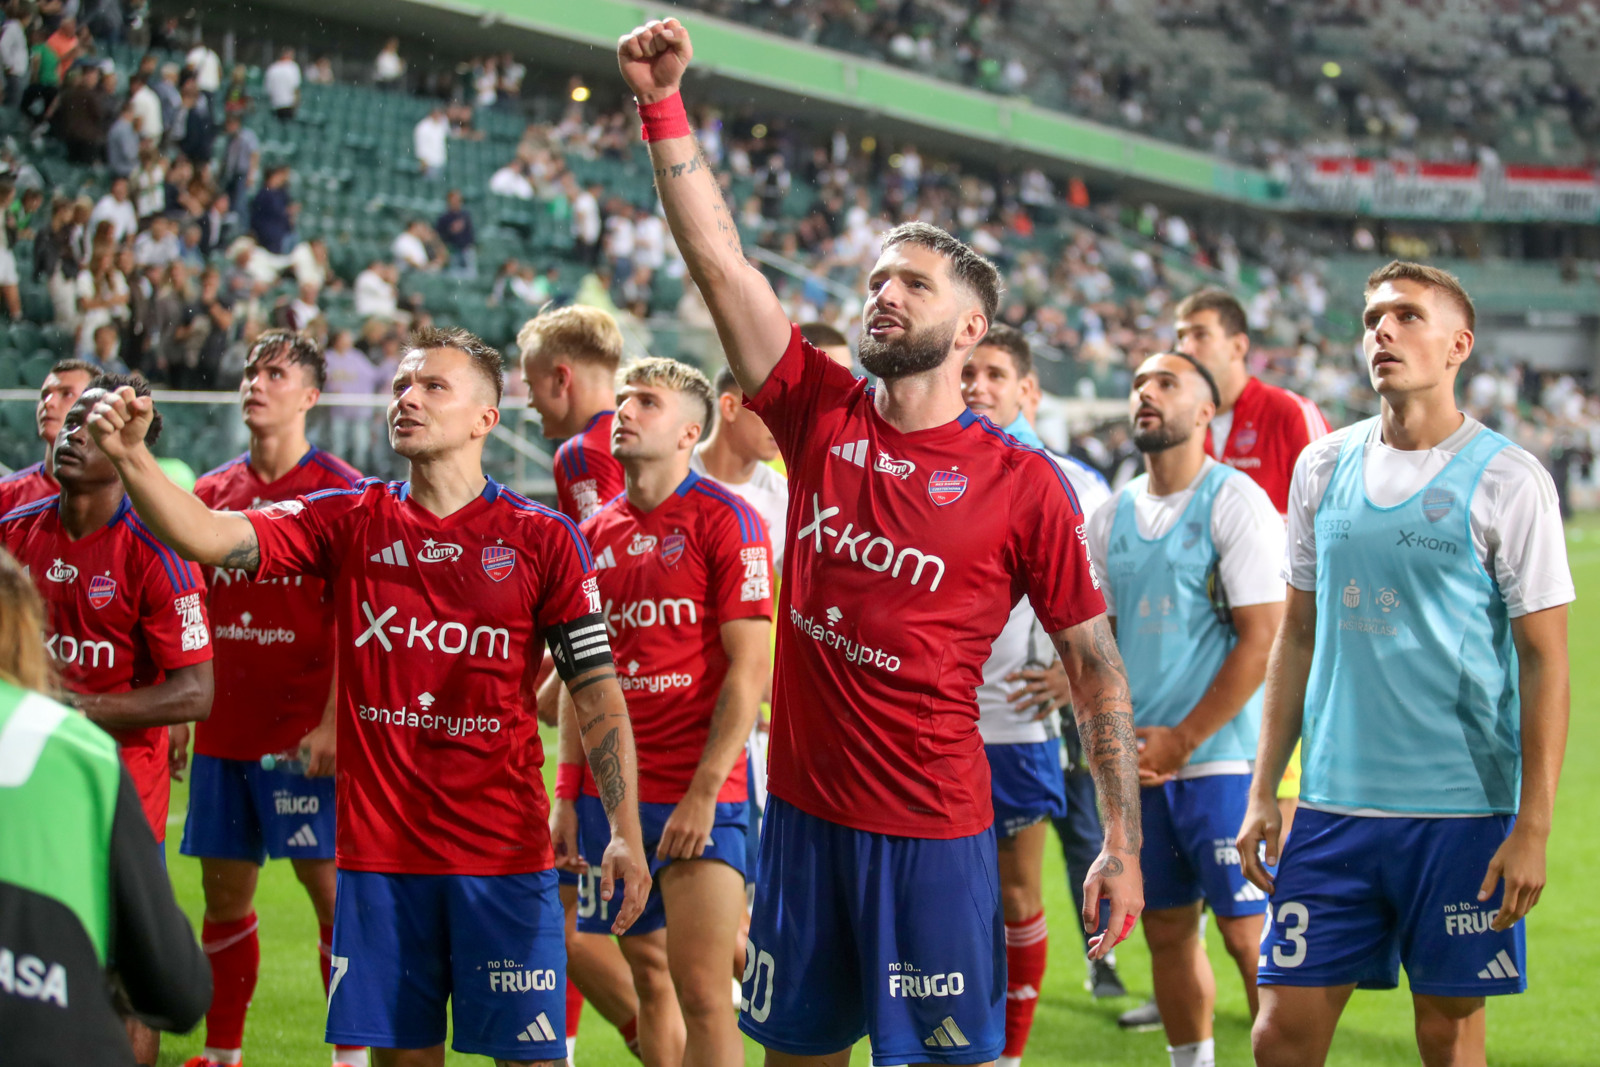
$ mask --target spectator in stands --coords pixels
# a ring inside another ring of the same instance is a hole
[[[182,98],[178,87],[180,68],[176,63],[169,62],[160,65],[158,77],[150,85],[160,103],[160,116],[162,133],[161,142],[164,148],[176,139],[176,125],[182,106]]]
[[[263,87],[274,115],[281,121],[292,121],[295,117],[300,98],[300,89],[302,82],[302,71],[295,59],[295,50],[291,47],[285,47],[280,52],[277,61],[268,66],[263,74]]]
[[[398,291],[397,287],[398,271],[392,264],[379,260],[374,260],[356,276],[353,286],[353,308],[356,314],[364,318],[376,318],[392,322],[401,321],[403,316],[399,309]]]
[[[207,257],[226,245],[233,235],[237,222],[229,195],[224,192],[216,195],[208,207],[195,223],[201,230],[200,248],[203,255]]]
[[[106,372],[125,372],[127,369],[121,357],[122,338],[117,326],[110,323],[103,323],[95,328],[87,358]]]
[[[99,251],[79,273],[76,283],[76,305],[78,317],[76,344],[76,355],[80,358],[87,358],[94,351],[94,331],[102,325],[119,323],[129,318],[129,287],[125,278],[116,268],[111,251]]]
[[[498,103],[503,107],[510,108],[515,106],[521,97],[522,86],[526,73],[526,67],[518,61],[512,51],[506,51],[499,59]]]
[[[222,83],[222,67],[220,57],[201,40],[186,54],[185,65],[193,72],[200,91],[208,95],[217,93]]]
[[[106,136],[106,152],[105,161],[112,175],[130,178],[138,166],[141,141],[138,118],[132,97],[122,103],[117,119],[112,124]]]
[[[58,56],[47,45],[47,32],[41,23],[35,22],[29,30],[29,83],[20,105],[23,112],[36,126],[42,127],[52,112],[61,87],[61,73]]]
[[[363,351],[355,346],[350,329],[341,329],[334,332],[325,348],[326,378],[322,407],[327,409],[330,428],[330,450],[362,470],[369,470],[373,420],[377,409],[328,402],[329,395],[368,396],[387,390],[389,383],[377,381],[375,365]]]
[[[72,69],[81,53],[81,45],[75,18],[69,16],[62,19],[55,30],[47,39],[46,44],[55,55],[60,69],[64,74]]]
[[[314,60],[305,73],[305,79],[308,84],[329,85],[334,84],[336,79],[334,74],[331,57],[324,55]]]
[[[572,210],[572,234],[578,259],[586,265],[592,266],[598,261],[602,231],[602,222],[598,196],[602,188],[597,182],[580,190],[575,179],[569,173],[564,184]]]
[[[0,227],[0,294],[4,299],[7,310],[13,320],[20,320],[22,316],[18,272],[12,245],[16,238],[16,234],[8,219],[6,224]],[[16,196],[15,185],[9,180],[0,178],[0,211],[8,212]]]
[[[192,269],[197,270],[203,268],[206,260],[206,254],[203,247],[203,232],[200,224],[192,222],[185,225],[179,237],[179,259]]]
[[[778,219],[785,199],[791,187],[791,177],[781,153],[772,153],[768,160],[767,165],[755,174],[755,186],[761,205],[762,216],[769,221]]]
[[[250,189],[255,182],[260,160],[260,139],[252,129],[244,125],[242,115],[229,112],[224,121],[225,138],[219,179],[222,189],[228,193],[231,203],[245,203]]]
[[[219,272],[212,267],[202,273],[198,294],[183,308],[181,321],[172,329],[179,359],[168,368],[170,385],[179,389],[207,389],[214,386],[234,322],[233,301],[223,289]]]
[[[551,295],[551,287],[547,279],[537,275],[532,263],[518,262],[515,271],[509,278],[507,287],[514,297],[529,308],[536,309],[544,305]]]
[[[291,201],[288,189],[289,167],[279,164],[270,168],[266,173],[261,190],[256,194],[250,205],[250,231],[262,248],[269,252],[282,255],[289,250],[297,206]]]
[[[141,137],[160,146],[164,138],[163,107],[161,98],[151,85],[148,77],[142,72],[134,75],[129,82],[129,95],[137,121],[136,126]]]
[[[123,176],[114,176],[111,181],[110,188],[95,205],[88,221],[91,229],[102,220],[109,220],[113,225],[113,241],[118,244],[132,237],[138,231],[138,217],[136,209],[131,200],[129,177]]]
[[[286,326],[290,329],[298,331],[307,330],[313,322],[321,318],[322,314],[319,304],[319,287],[312,283],[306,282],[299,285],[296,297],[286,305]]]
[[[447,251],[451,276],[472,281],[477,275],[476,250],[476,238],[471,215],[464,207],[462,195],[459,190],[451,189],[447,195],[447,210],[435,222],[435,230]]]
[[[391,37],[386,41],[375,59],[373,77],[374,84],[379,88],[392,90],[402,88],[405,72],[405,64],[399,54],[399,38]]]
[[[527,175],[528,164],[519,157],[511,160],[492,175],[488,187],[490,193],[530,201],[535,195],[535,190]]]
[[[145,223],[151,218],[166,211],[166,165],[164,157],[154,143],[144,139],[141,143],[138,165],[131,178],[131,190],[136,212],[141,224]]]
[[[614,275],[623,276],[632,273],[633,261],[636,250],[636,231],[634,220],[635,210],[633,206],[620,198],[613,198],[608,207],[608,213],[605,222],[605,242],[606,254]]]
[[[395,239],[390,249],[396,264],[402,271],[409,270],[428,272],[437,271],[446,260],[438,238],[424,221],[414,218]]]
[[[622,282],[619,287],[619,305],[639,319],[649,318],[650,304],[653,297],[653,271],[647,266],[636,262],[632,271]]]
[[[29,83],[30,65],[27,23],[33,14],[25,0],[11,0],[7,5],[4,25],[0,27],[0,69],[5,76],[4,106],[15,109],[21,105],[23,95]]]
[[[65,145],[68,161],[81,166],[105,162],[106,127],[102,122],[99,99],[100,70],[94,67],[68,71],[64,87],[55,101],[52,122],[55,133]]]
[[[192,78],[180,90],[182,131],[178,138],[178,145],[184,155],[191,160],[207,161],[211,159],[216,138],[216,127],[213,99],[201,89],[199,78]]]
[[[135,261],[140,267],[153,266],[165,267],[182,255],[182,243],[177,235],[175,222],[167,215],[158,215],[151,220],[150,227],[135,239],[133,248]]]
[[[443,104],[435,102],[429,113],[415,125],[413,136],[414,152],[424,177],[432,179],[442,176],[448,157],[448,140],[450,133],[450,124]]]

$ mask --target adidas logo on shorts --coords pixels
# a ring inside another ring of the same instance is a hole
[[[541,1012],[517,1037],[518,1042],[545,1042],[557,1040],[555,1034],[551,1027],[546,1013]]]
[[[1242,903],[1258,901],[1266,899],[1266,893],[1253,883],[1247,881],[1233,896],[1233,901]]]
[[[1520,974],[1508,953],[1503,948],[1490,960],[1485,968],[1477,972],[1477,978],[1484,980],[1490,980],[1512,978],[1518,978]]]
[[[309,824],[303,824],[288,840],[288,845],[296,847],[314,847],[318,845],[318,840]]]
[[[924,1040],[924,1046],[934,1048],[953,1048],[970,1046],[970,1042],[952,1017],[947,1016],[935,1030],[932,1035]]]

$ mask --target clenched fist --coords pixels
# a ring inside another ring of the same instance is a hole
[[[154,417],[154,401],[150,396],[136,397],[132,388],[124,386],[114,392],[106,394],[91,410],[86,420],[86,425],[92,438],[100,449],[114,462],[126,458],[143,446]]]
[[[676,18],[654,20],[620,38],[618,44],[619,67],[627,84],[641,104],[651,104],[667,98],[678,92],[682,77],[692,57],[693,51],[688,32]]]

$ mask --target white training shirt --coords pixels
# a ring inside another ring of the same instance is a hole
[[[991,653],[983,668],[983,681],[976,690],[980,734],[985,744],[1023,744],[1044,742],[1060,736],[1061,729],[1057,715],[1036,721],[1037,707],[1013,705],[1008,698],[1021,684],[1004,680],[1018,670],[1048,667],[1057,657],[1049,635],[1037,620],[1029,600],[1024,596],[1013,608],[1007,622],[991,646]],[[1077,495],[1084,516],[1092,515],[1108,499],[1109,492],[1102,482],[1073,461],[1052,455]]]
[[[301,71],[297,63],[292,60],[281,59],[268,67],[263,75],[263,86],[273,109],[283,109],[295,106],[302,79]]]
[[[710,475],[705,466],[700,452],[704,445],[696,447],[691,455],[690,464],[693,471],[716,481],[749,502],[765,522],[772,546],[774,573],[781,573],[784,552],[789,492],[787,478],[765,463],[758,463],[750,479],[746,482],[737,484],[719,481]]]
[[[1286,594],[1285,584],[1277,569],[1283,555],[1285,535],[1282,521],[1266,492],[1249,476],[1230,477],[1218,488],[1211,513],[1211,535],[1218,554],[1218,573],[1230,606],[1239,607],[1284,601]],[[1134,493],[1134,513],[1139,534],[1147,538],[1158,538],[1171,530],[1191,500],[1198,485],[1217,462],[1207,456],[1194,480],[1183,491],[1159,497],[1148,492],[1148,474],[1140,474],[1123,491]],[[1091,558],[1110,616],[1116,616],[1115,598],[1103,568],[1120,493],[1090,516],[1087,531]]]
[[[1572,602],[1576,596],[1566,553],[1565,536],[1552,477],[1530,453],[1514,443],[1493,456],[1474,490],[1468,514],[1473,547],[1486,572],[1495,578],[1511,618]],[[1315,515],[1336,468],[1339,452],[1353,428],[1347,427],[1310,443],[1296,462],[1288,500],[1288,544],[1282,575],[1296,589],[1314,593],[1316,586]],[[1374,423],[1364,448],[1363,479],[1368,500],[1380,507],[1393,507],[1418,493],[1485,427],[1468,415],[1460,428],[1432,449],[1403,451],[1382,443],[1379,423]]]

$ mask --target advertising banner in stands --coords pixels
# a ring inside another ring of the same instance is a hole
[[[1348,157],[1321,157],[1307,160],[1296,169],[1292,196],[1298,205],[1308,209],[1348,212],[1374,216],[1499,221],[1553,220],[1592,223],[1600,220],[1600,182],[1593,171],[1580,167],[1513,165],[1482,166],[1475,164],[1377,160]]]

